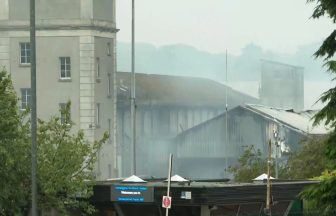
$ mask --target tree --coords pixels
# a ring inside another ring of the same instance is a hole
[[[259,149],[257,150],[252,146],[248,146],[238,160],[238,165],[233,167],[230,167],[229,171],[234,174],[234,180],[237,182],[250,182],[255,178],[263,173],[267,172],[267,159],[262,157],[261,151]]]
[[[335,215],[336,203],[336,168],[335,164],[336,156],[336,87],[334,87],[322,94],[320,101],[327,104],[314,116],[314,123],[319,124],[323,123],[329,126],[333,130],[326,141],[326,158],[329,162],[326,171],[319,178],[322,183],[310,187],[301,194],[302,197],[310,201],[323,210],[325,215]],[[324,58],[325,64],[328,72],[334,75],[336,74],[336,62],[334,58],[336,50],[336,30],[332,30],[334,31],[325,39],[320,48],[316,51],[315,56],[317,58]],[[313,13],[312,17],[317,19],[323,16],[329,16],[334,23],[336,23],[336,0],[308,0],[308,2],[315,2],[317,5]]]
[[[102,139],[91,144],[85,139],[83,131],[72,133],[74,123],[68,118],[66,122],[62,123],[60,117],[53,117],[48,121],[39,120],[38,125],[38,175],[39,197],[39,203],[42,208],[47,210],[53,208],[57,209],[63,215],[67,214],[69,209],[82,209],[87,213],[92,213],[94,209],[87,201],[92,194],[92,188],[94,180],[93,170],[97,153],[102,144],[107,140],[108,136],[106,132]],[[70,118],[70,103],[68,103],[65,109],[60,111]]]
[[[279,164],[279,178],[282,179],[297,180],[310,179],[321,175],[324,170],[328,167],[328,161],[325,156],[326,146],[326,142],[327,138],[323,136],[313,136],[307,138],[301,142],[302,145],[298,151],[290,154],[286,160],[282,160]],[[249,146],[238,160],[239,166],[231,167],[230,170],[234,175],[235,181],[240,182],[251,182],[253,178],[254,178],[263,173],[267,173],[267,160],[264,156],[263,158],[260,150],[255,150],[253,146]],[[275,173],[275,166],[274,161],[271,165],[271,173]]]
[[[320,176],[327,166],[327,161],[325,157],[326,143],[326,137],[316,136],[312,136],[302,141],[300,149],[296,152],[292,153],[289,157],[287,163],[286,174],[288,179],[310,179],[314,177]]]
[[[38,144],[38,152],[37,156],[38,162],[37,178],[38,190],[38,205],[40,209],[48,211],[52,208],[57,210],[63,215],[69,214],[70,210],[75,209],[79,209],[86,213],[90,214],[94,211],[93,207],[89,204],[88,199],[92,193],[92,188],[94,181],[93,169],[96,161],[97,152],[101,146],[108,138],[107,132],[104,134],[103,138],[90,144],[85,138],[83,131],[74,132],[73,123],[70,119],[70,102],[65,108],[60,111],[67,116],[67,121],[62,123],[60,117],[51,117],[48,121],[38,120],[38,132],[37,136]],[[26,114],[30,111],[20,113],[18,107],[18,100],[16,95],[9,75],[4,70],[0,74],[0,164],[0,215],[21,215],[28,212],[30,207],[31,180],[30,173],[31,167],[30,142],[30,123]]]
[[[0,73],[0,178],[0,215],[20,215],[27,203],[26,202],[29,192],[25,189],[29,187],[30,172],[29,164],[29,157],[30,149],[28,132],[29,128],[22,120],[22,116],[19,112],[17,104],[18,100],[9,75],[3,70]]]
[[[301,197],[307,200],[311,207],[319,209],[323,211],[324,215],[336,215],[336,169],[335,162],[336,156],[335,158],[336,142],[336,133],[334,130],[328,137],[325,142],[325,153],[324,151],[325,159],[326,164],[325,169],[321,175],[315,178],[316,180],[320,180],[320,184],[310,186],[301,193]]]

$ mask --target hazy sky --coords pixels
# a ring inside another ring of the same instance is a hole
[[[266,49],[280,52],[293,53],[298,46],[320,41],[330,33],[334,27],[327,18],[318,20],[309,19],[312,13],[314,6],[313,4],[306,4],[306,0],[135,0],[136,4],[136,42],[148,42],[158,46],[170,44],[182,43],[191,45],[203,50],[214,52],[223,52],[226,48],[233,53],[238,53],[246,45],[250,43],[254,43],[261,46]],[[131,39],[131,0],[119,0],[117,3],[117,25],[120,30],[118,37],[118,41],[129,42]]]

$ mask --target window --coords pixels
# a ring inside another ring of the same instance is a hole
[[[108,119],[108,127],[109,139],[109,143],[112,143],[111,130],[111,119]]]
[[[26,110],[26,109],[31,107],[31,89],[29,88],[22,88],[21,91],[21,108],[22,110]]]
[[[20,43],[20,64],[30,64],[30,43],[26,42],[22,43]]]
[[[99,78],[100,78],[100,58],[96,58],[96,77]]]
[[[108,93],[107,94],[109,98],[111,95],[111,75],[112,74],[108,73],[108,76],[107,83],[108,81],[107,86],[107,91]]]
[[[60,116],[61,124],[69,124],[71,119],[70,108],[71,107],[66,107],[69,105],[66,103],[60,103],[59,106],[60,112]],[[69,110],[66,109],[69,108]]]
[[[100,125],[100,103],[97,103],[96,106],[96,126],[99,127]]]
[[[71,77],[71,64],[70,57],[60,57],[60,67],[61,71],[59,72],[61,72],[60,77],[62,79],[70,79]]]
[[[107,55],[110,56],[111,56],[111,44],[109,41],[107,44]]]

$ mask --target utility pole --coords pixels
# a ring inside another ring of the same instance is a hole
[[[167,193],[167,197],[170,197],[170,192],[171,182],[172,166],[172,160],[173,156],[171,153],[169,156],[169,161],[168,174],[168,178]],[[164,215],[168,216],[169,214],[169,208],[166,208],[166,214]]]
[[[31,166],[32,164],[31,172],[32,178],[31,176],[32,183],[31,187],[32,191],[32,216],[37,216],[37,159],[37,113],[36,90],[36,40],[35,17],[35,0],[30,0],[30,48],[31,80],[31,137],[32,141],[31,152]]]
[[[132,144],[133,160],[132,171],[135,176],[136,174],[136,106],[135,85],[135,0],[132,0],[132,55],[131,78],[131,125],[131,129],[130,127],[131,133],[131,140]]]
[[[275,158],[275,178],[278,179],[279,177],[279,160],[278,162],[279,158],[278,156],[279,152],[279,143],[277,139],[275,141],[275,149],[276,147],[275,151],[276,149],[275,155],[276,153]]]
[[[269,139],[268,157],[267,170],[267,192],[266,203],[265,214],[267,215],[271,215],[270,202],[271,204],[271,184],[270,180],[271,164],[271,139]]]
[[[225,86],[225,120],[225,146],[226,150],[225,155],[226,155],[225,160],[225,177],[229,177],[227,176],[228,168],[228,66],[227,53],[227,49],[226,51],[226,65]]]

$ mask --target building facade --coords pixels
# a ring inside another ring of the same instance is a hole
[[[115,118],[116,113],[115,74],[116,66],[115,49],[116,41],[115,0],[36,0],[36,16],[37,82],[37,112],[38,118],[47,119],[52,115],[60,115],[60,108],[69,101],[71,102],[71,119],[76,125],[75,129],[83,130],[87,139],[91,142],[102,137],[104,131],[110,134],[110,140],[102,148],[99,154],[96,173],[98,179],[106,179],[116,175],[115,156]],[[5,68],[11,75],[15,89],[20,97],[21,109],[25,109],[30,104],[30,61],[29,16],[29,0],[0,0],[0,66]]]
[[[247,147],[252,146],[255,151],[260,150],[264,158],[268,155],[268,143],[270,139],[272,143],[272,158],[279,158],[279,162],[285,160],[288,154],[299,149],[301,141],[310,135],[319,136],[328,133],[328,129],[321,125],[313,127],[312,116],[317,112],[313,111],[295,112],[294,111],[268,107],[260,105],[246,105],[237,107],[212,119],[194,127],[178,135],[173,143],[176,145],[176,168],[178,174],[190,179],[225,178],[231,178],[228,168],[237,164],[238,159]]]
[[[259,94],[260,98],[262,104],[267,106],[285,109],[293,109],[296,111],[302,111],[304,108],[304,68],[296,66],[271,61],[261,60],[261,82]]]
[[[137,175],[147,175],[159,177],[166,176],[168,159],[169,153],[175,153],[175,145],[172,145],[171,140],[175,138],[177,134],[187,130],[220,114],[225,110],[226,91],[227,91],[228,105],[229,109],[247,103],[258,103],[257,99],[232,89],[215,81],[203,78],[136,73],[136,147]],[[118,126],[117,130],[118,150],[119,158],[118,163],[122,172],[120,175],[125,177],[131,174],[131,165],[133,161],[130,128],[130,73],[122,72],[117,72],[118,97],[117,108],[117,117]]]

